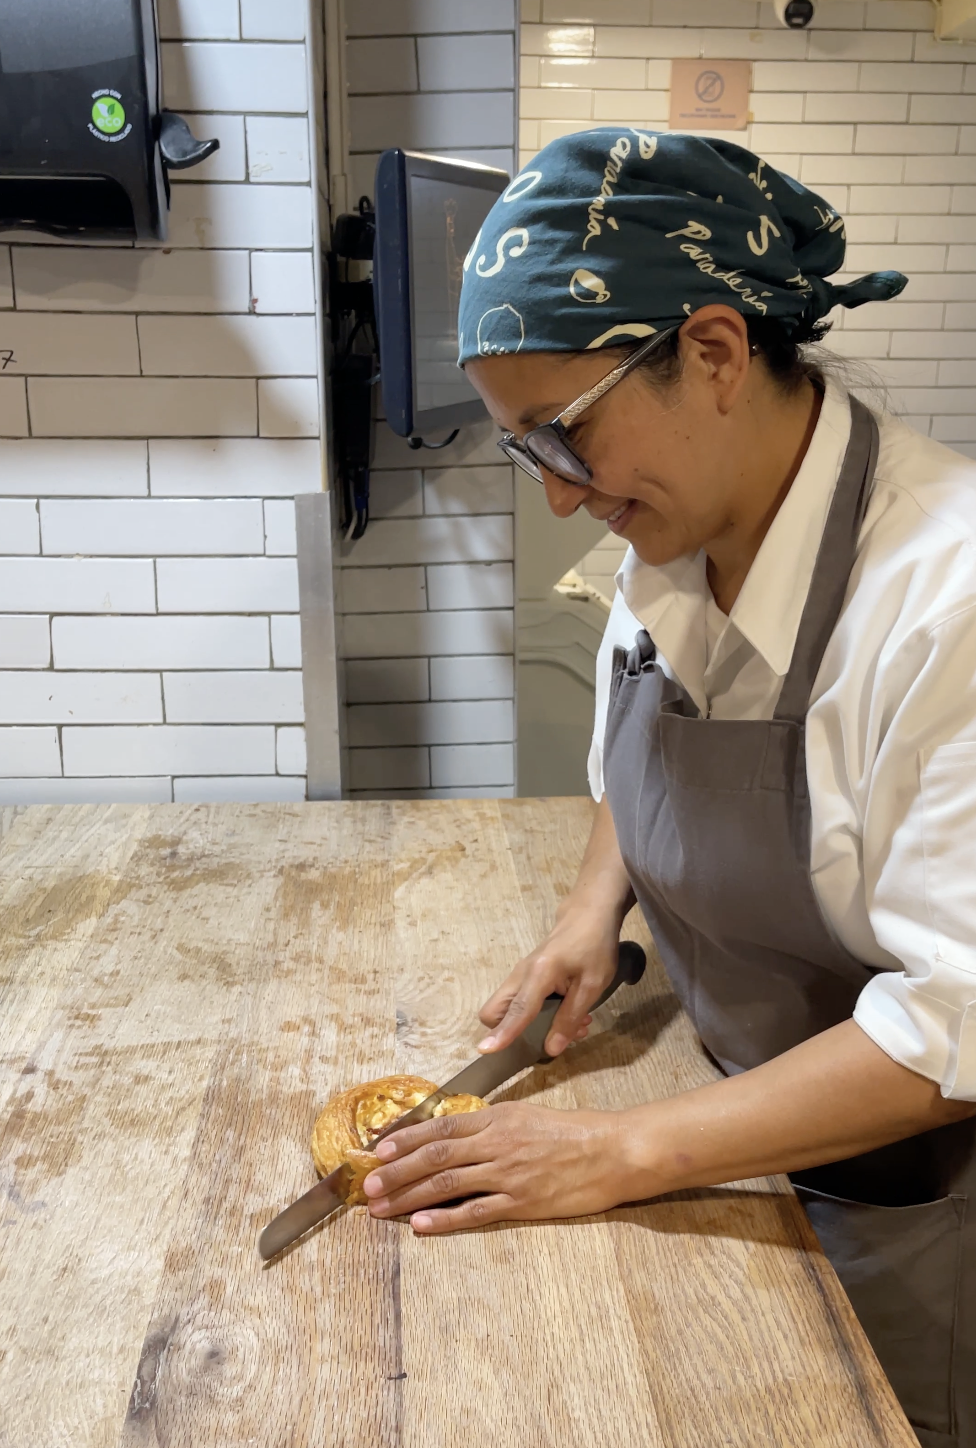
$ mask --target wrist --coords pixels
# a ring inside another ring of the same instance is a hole
[[[590,927],[597,926],[600,932],[617,939],[624,920],[630,908],[631,902],[629,881],[626,894],[608,882],[589,882],[584,886],[577,885],[559,904],[555,913],[555,924],[586,922]]]
[[[622,1201],[642,1201],[681,1189],[681,1153],[669,1149],[667,1138],[666,1103],[653,1102],[617,1113],[617,1147]]]

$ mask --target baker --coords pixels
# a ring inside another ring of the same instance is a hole
[[[384,1163],[364,1184],[376,1216],[410,1213],[417,1232],[444,1232],[505,1219],[570,1217],[675,1190],[787,1171],[923,1445],[976,1445],[976,466],[889,415],[875,416],[804,345],[821,339],[827,313],[896,296],[906,279],[889,271],[835,286],[845,256],[844,221],[827,202],[741,148],[718,141],[604,127],[553,142],[497,201],[466,260],[459,322],[460,360],[504,434],[499,446],[541,486],[559,518],[583,508],[629,544],[597,667],[597,716],[589,775],[599,806],[579,877],[548,936],[483,1007],[487,1052],[510,1043],[554,990],[565,996],[546,1046],[555,1055],[586,1034],[590,1007],[613,974],[621,922],[636,898],[681,1002],[725,1077],[711,1085],[618,1113],[562,1112],[514,1103],[409,1128],[379,1147]]]

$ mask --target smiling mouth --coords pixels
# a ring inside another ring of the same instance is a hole
[[[634,506],[634,500],[627,500],[605,519],[609,530],[616,532],[620,531],[620,527],[628,521],[628,516]]]

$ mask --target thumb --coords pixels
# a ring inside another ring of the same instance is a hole
[[[510,977],[484,1004],[479,1012],[479,1018],[483,1025],[490,1027],[497,1026],[505,1016],[513,998],[518,992],[519,982]]]

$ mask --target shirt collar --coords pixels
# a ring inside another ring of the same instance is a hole
[[[788,672],[826,520],[850,436],[851,424],[850,405],[846,393],[828,378],[820,413],[812,438],[796,476],[770,526],[730,613],[730,619],[777,676]]]
[[[666,565],[650,566],[638,559],[633,549],[629,548],[615,580],[628,607],[652,638],[674,674],[689,691],[702,713],[708,708],[701,688],[705,667],[706,641],[704,627],[704,603],[708,588],[704,553],[683,556]]]
[[[778,676],[787,675],[827,515],[850,434],[850,407],[846,393],[828,378],[818,421],[800,468],[767,533],[730,614],[730,620]],[[642,563],[630,548],[615,579],[626,603],[662,650],[675,674],[695,697],[705,669],[704,605],[709,592],[703,551],[657,567]]]

